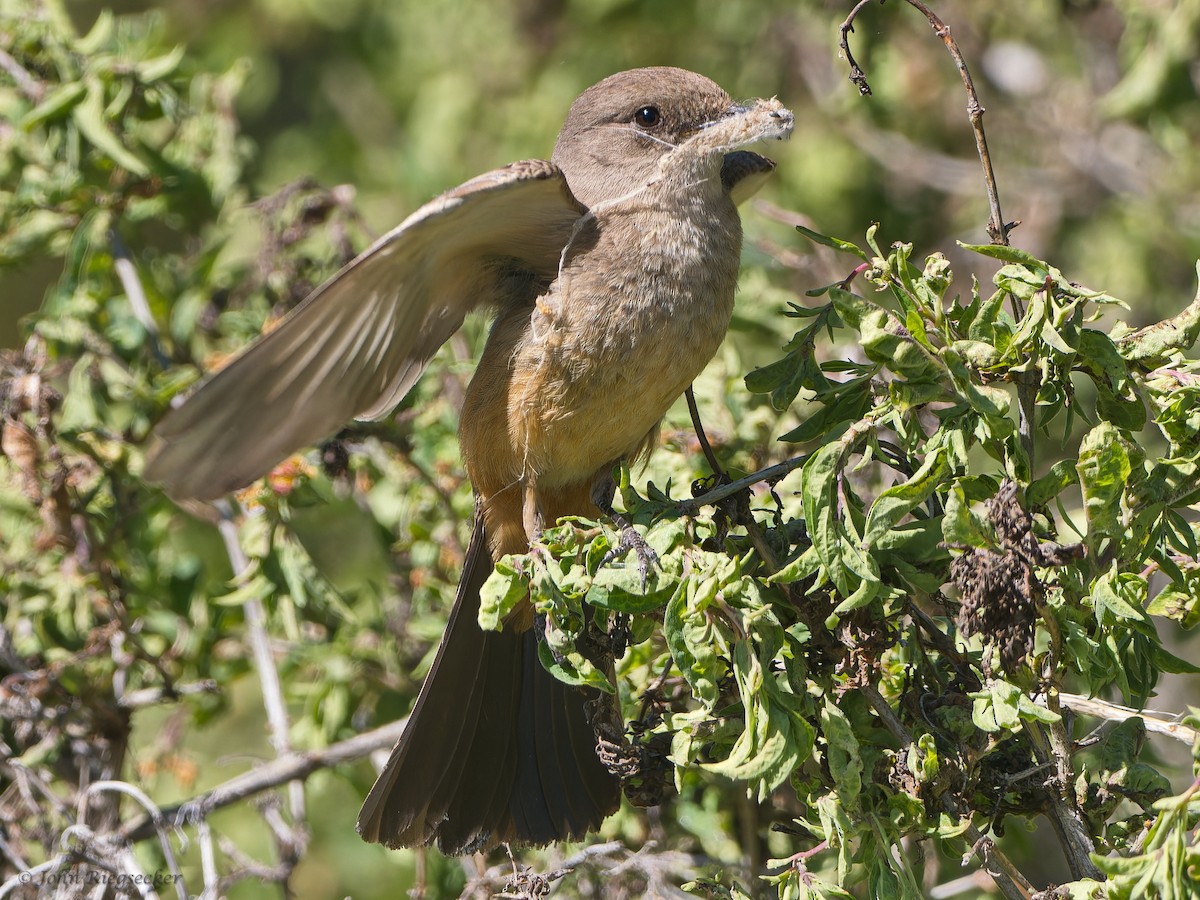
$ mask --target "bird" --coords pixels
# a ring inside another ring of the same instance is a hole
[[[362,807],[356,826],[363,839],[395,848],[434,845],[446,856],[486,850],[498,844],[537,845],[584,837],[620,806],[620,781],[601,761],[586,709],[589,693],[556,680],[538,661],[539,624],[527,597],[495,632],[477,624],[481,587],[502,555],[527,552],[544,529],[565,515],[598,516],[611,512],[614,466],[649,454],[663,416],[716,353],[731,319],[743,240],[738,208],[776,167],[771,159],[744,148],[759,141],[787,138],[795,118],[776,98],[737,102],[707,76],[662,65],[618,72],[587,89],[572,103],[549,160],[524,160],[477,176],[426,204],[352,260],[164,417],[153,430],[143,475],[178,500],[214,500],[262,476],[287,455],[332,435],[352,419],[382,418],[404,398],[434,354],[474,309],[492,310],[495,319],[461,407],[459,434],[461,456],[475,496],[475,517],[462,575],[441,645],[402,735]]]

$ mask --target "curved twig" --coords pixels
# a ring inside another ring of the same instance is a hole
[[[982,121],[985,110],[980,101],[964,58],[947,25],[920,0],[904,0],[924,14],[936,34],[943,42],[954,60],[964,84],[968,99],[967,109],[984,175],[991,216],[986,229],[993,244],[1008,245],[1008,232],[1020,222],[1005,223],[1002,215],[996,181]],[[850,52],[848,34],[854,31],[853,24],[858,14],[873,0],[860,0],[841,25],[839,45],[851,69],[850,79],[865,97],[872,92],[864,72]]]

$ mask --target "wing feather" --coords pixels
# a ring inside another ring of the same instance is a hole
[[[527,302],[556,275],[560,253],[583,209],[571,193],[560,170],[550,162],[533,159],[481,175],[429,202],[324,283],[280,322],[207,380],[155,428],[144,475],[178,498],[214,499],[259,477],[291,452],[330,436],[352,418],[378,418],[394,408],[413,385],[435,352],[460,326],[468,311]]]

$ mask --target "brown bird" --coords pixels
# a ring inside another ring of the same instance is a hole
[[[737,203],[754,192],[775,164],[741,146],[790,134],[794,116],[773,99],[737,104],[710,79],[677,68],[648,68],[617,73],[587,90],[573,103],[550,161],[525,161],[479,176],[431,201],[331,278],[158,425],[144,475],[178,498],[214,499],[259,477],[289,453],[332,434],[350,418],[380,418],[402,400],[436,350],[475,308],[492,308],[497,316],[461,411],[460,446],[476,498],[476,519],[462,579],[439,652],[403,735],[361,810],[357,828],[365,839],[397,847],[435,843],[446,854],[466,853],[502,842],[538,844],[585,835],[618,807],[620,783],[600,762],[584,706],[588,694],[559,682],[539,664],[532,603],[525,601],[496,633],[478,626],[479,589],[502,554],[526,552],[543,527],[566,515],[597,516],[612,498],[612,466],[649,451],[662,416],[713,356],[729,325],[742,245]]]

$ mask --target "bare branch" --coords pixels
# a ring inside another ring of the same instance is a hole
[[[792,458],[760,470],[735,481],[724,484],[696,498],[679,502],[679,510],[682,515],[693,515],[702,507],[714,505],[748,487],[763,481],[776,481],[807,462],[808,455]]]
[[[1038,763],[1053,764],[1056,776],[1046,784],[1050,808],[1047,814],[1063,848],[1074,879],[1103,880],[1103,875],[1091,858],[1096,849],[1085,825],[1075,795],[1071,740],[1061,716],[1061,705],[1056,681],[1045,697],[1046,707],[1059,718],[1048,726],[1033,721],[1027,731]],[[1049,666],[1052,673],[1060,671],[1059,662],[1063,657],[1063,640],[1058,621],[1048,609],[1042,608],[1039,613],[1050,635]],[[1032,447],[1029,448],[1030,464],[1032,468]]]
[[[119,781],[102,781],[91,784],[84,793],[85,798],[95,793],[109,791],[124,794],[136,800],[149,814],[159,838],[165,862],[174,877],[173,882],[181,900],[187,900],[183,877],[173,851],[168,834],[163,826],[163,818],[161,810],[148,795],[134,785]],[[132,861],[132,854],[122,854],[128,856]]]
[[[1111,703],[1098,698],[1085,697],[1081,695],[1062,692],[1057,695],[1061,705],[1079,714],[1118,722],[1137,717],[1142,719],[1147,731],[1165,735],[1191,746],[1200,738],[1200,731],[1176,721],[1172,721],[1158,714]],[[1043,706],[1047,706],[1047,698],[1043,696],[1033,698],[1035,702]]]
[[[26,97],[36,103],[42,100],[46,91],[45,85],[37,81],[12,55],[0,48],[0,66],[16,83]]]
[[[261,601],[252,597],[244,603],[243,607],[251,650],[262,688],[263,699],[271,732],[272,745],[280,757],[291,752],[289,732],[290,726],[280,680],[266,629],[266,617]],[[235,573],[239,575],[247,570],[249,563],[238,541],[237,528],[230,514],[231,510],[227,502],[223,500],[220,505],[222,515],[218,527]],[[295,824],[300,827],[305,819],[305,804],[302,784],[296,781],[289,783],[289,807]]]
[[[1002,215],[996,182],[982,121],[985,110],[980,101],[964,58],[947,25],[920,0],[905,0],[925,15],[935,33],[943,42],[954,60],[965,87],[968,99],[967,112],[974,135],[985,181],[991,216],[986,228],[993,244],[1008,245],[1008,233],[1017,223],[1005,223]],[[854,31],[853,22],[860,13],[872,0],[859,0],[840,27],[840,47],[851,69],[850,80],[857,85],[862,95],[870,95],[871,91],[864,72],[850,52],[848,34]]]
[[[397,742],[407,723],[407,718],[345,740],[321,750],[288,753],[238,776],[186,802],[162,810],[163,820],[179,825],[201,820],[213,810],[227,806],[283,784],[304,779],[314,772],[359,759],[375,751],[389,748]],[[126,825],[122,830],[124,837],[132,841],[145,840],[154,833],[151,821],[144,817]]]
[[[692,384],[684,392],[695,433],[710,467],[713,473],[725,477],[725,472],[709,442],[701,421]]]
[[[1049,799],[1049,809],[1046,813],[1063,848],[1073,879],[1103,880],[1104,876],[1090,857],[1096,849],[1073,798],[1074,784],[1069,743],[1060,721],[1057,731],[1032,722],[1028,732],[1035,756],[1040,763],[1054,765],[1057,775],[1046,782],[1046,793]]]
[[[216,694],[221,692],[217,681],[210,679],[205,679],[196,682],[168,687],[156,687],[140,689],[122,694],[118,699],[118,706],[125,709],[136,709],[174,701],[179,697],[198,694]]]
[[[109,239],[112,249],[115,270],[129,301],[132,312],[145,331],[150,344],[150,348],[158,364],[166,369],[171,363],[162,350],[160,340],[160,332],[151,310],[135,264],[126,246],[115,229],[109,230]]]

